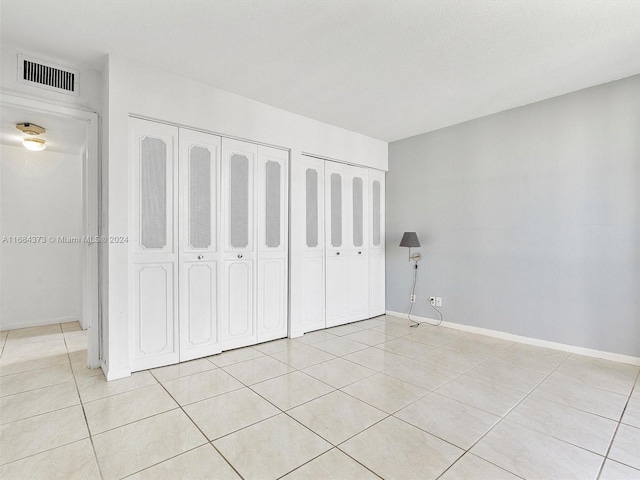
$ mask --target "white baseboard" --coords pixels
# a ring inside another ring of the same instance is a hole
[[[60,317],[56,318],[35,320],[24,322],[12,322],[4,323],[0,324],[0,330],[4,331],[7,330],[12,330],[39,326],[43,326],[55,324],[71,322],[75,321],[79,321],[79,317]]]
[[[640,357],[632,356],[571,345],[522,336],[494,330],[478,327],[443,321],[441,325],[443,327],[484,335],[510,341],[547,348],[608,360],[639,366],[640,366]],[[427,317],[423,317],[412,315],[417,321],[421,321],[433,323],[437,323],[440,320]],[[407,318],[407,314],[388,310],[385,314],[400,318]]]

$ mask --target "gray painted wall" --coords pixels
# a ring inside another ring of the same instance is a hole
[[[428,296],[442,296],[445,320],[529,337],[640,357],[640,79],[638,75],[389,144],[389,171],[387,175],[387,235],[386,266],[387,310],[407,312],[412,273],[406,248],[397,247],[403,232],[416,230],[422,244],[415,314],[435,318],[437,314],[428,306]]]

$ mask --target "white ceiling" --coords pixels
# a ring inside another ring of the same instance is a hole
[[[383,140],[392,141],[594,85],[640,73],[640,0],[183,0],[2,0],[1,41],[36,52],[96,64],[105,53],[119,54],[275,106]]]

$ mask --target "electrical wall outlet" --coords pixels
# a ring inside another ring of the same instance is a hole
[[[436,297],[430,297],[430,300],[429,301],[431,306],[436,306]]]
[[[441,307],[442,305],[442,297],[436,297],[436,306]]]
[[[410,294],[410,301],[411,303],[415,303],[416,301],[416,295],[414,294]]]

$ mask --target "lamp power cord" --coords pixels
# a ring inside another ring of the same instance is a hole
[[[439,319],[436,323],[432,323],[428,321],[424,321],[420,322],[415,320],[411,318],[411,316],[415,302],[415,294],[417,283],[417,272],[418,266],[416,260],[414,267],[414,272],[412,288],[410,296],[410,306],[408,314],[408,318],[413,324],[409,326],[416,328],[420,325],[424,323],[433,326],[439,326],[443,320],[443,316],[442,312],[429,303],[432,309],[439,313]]]

